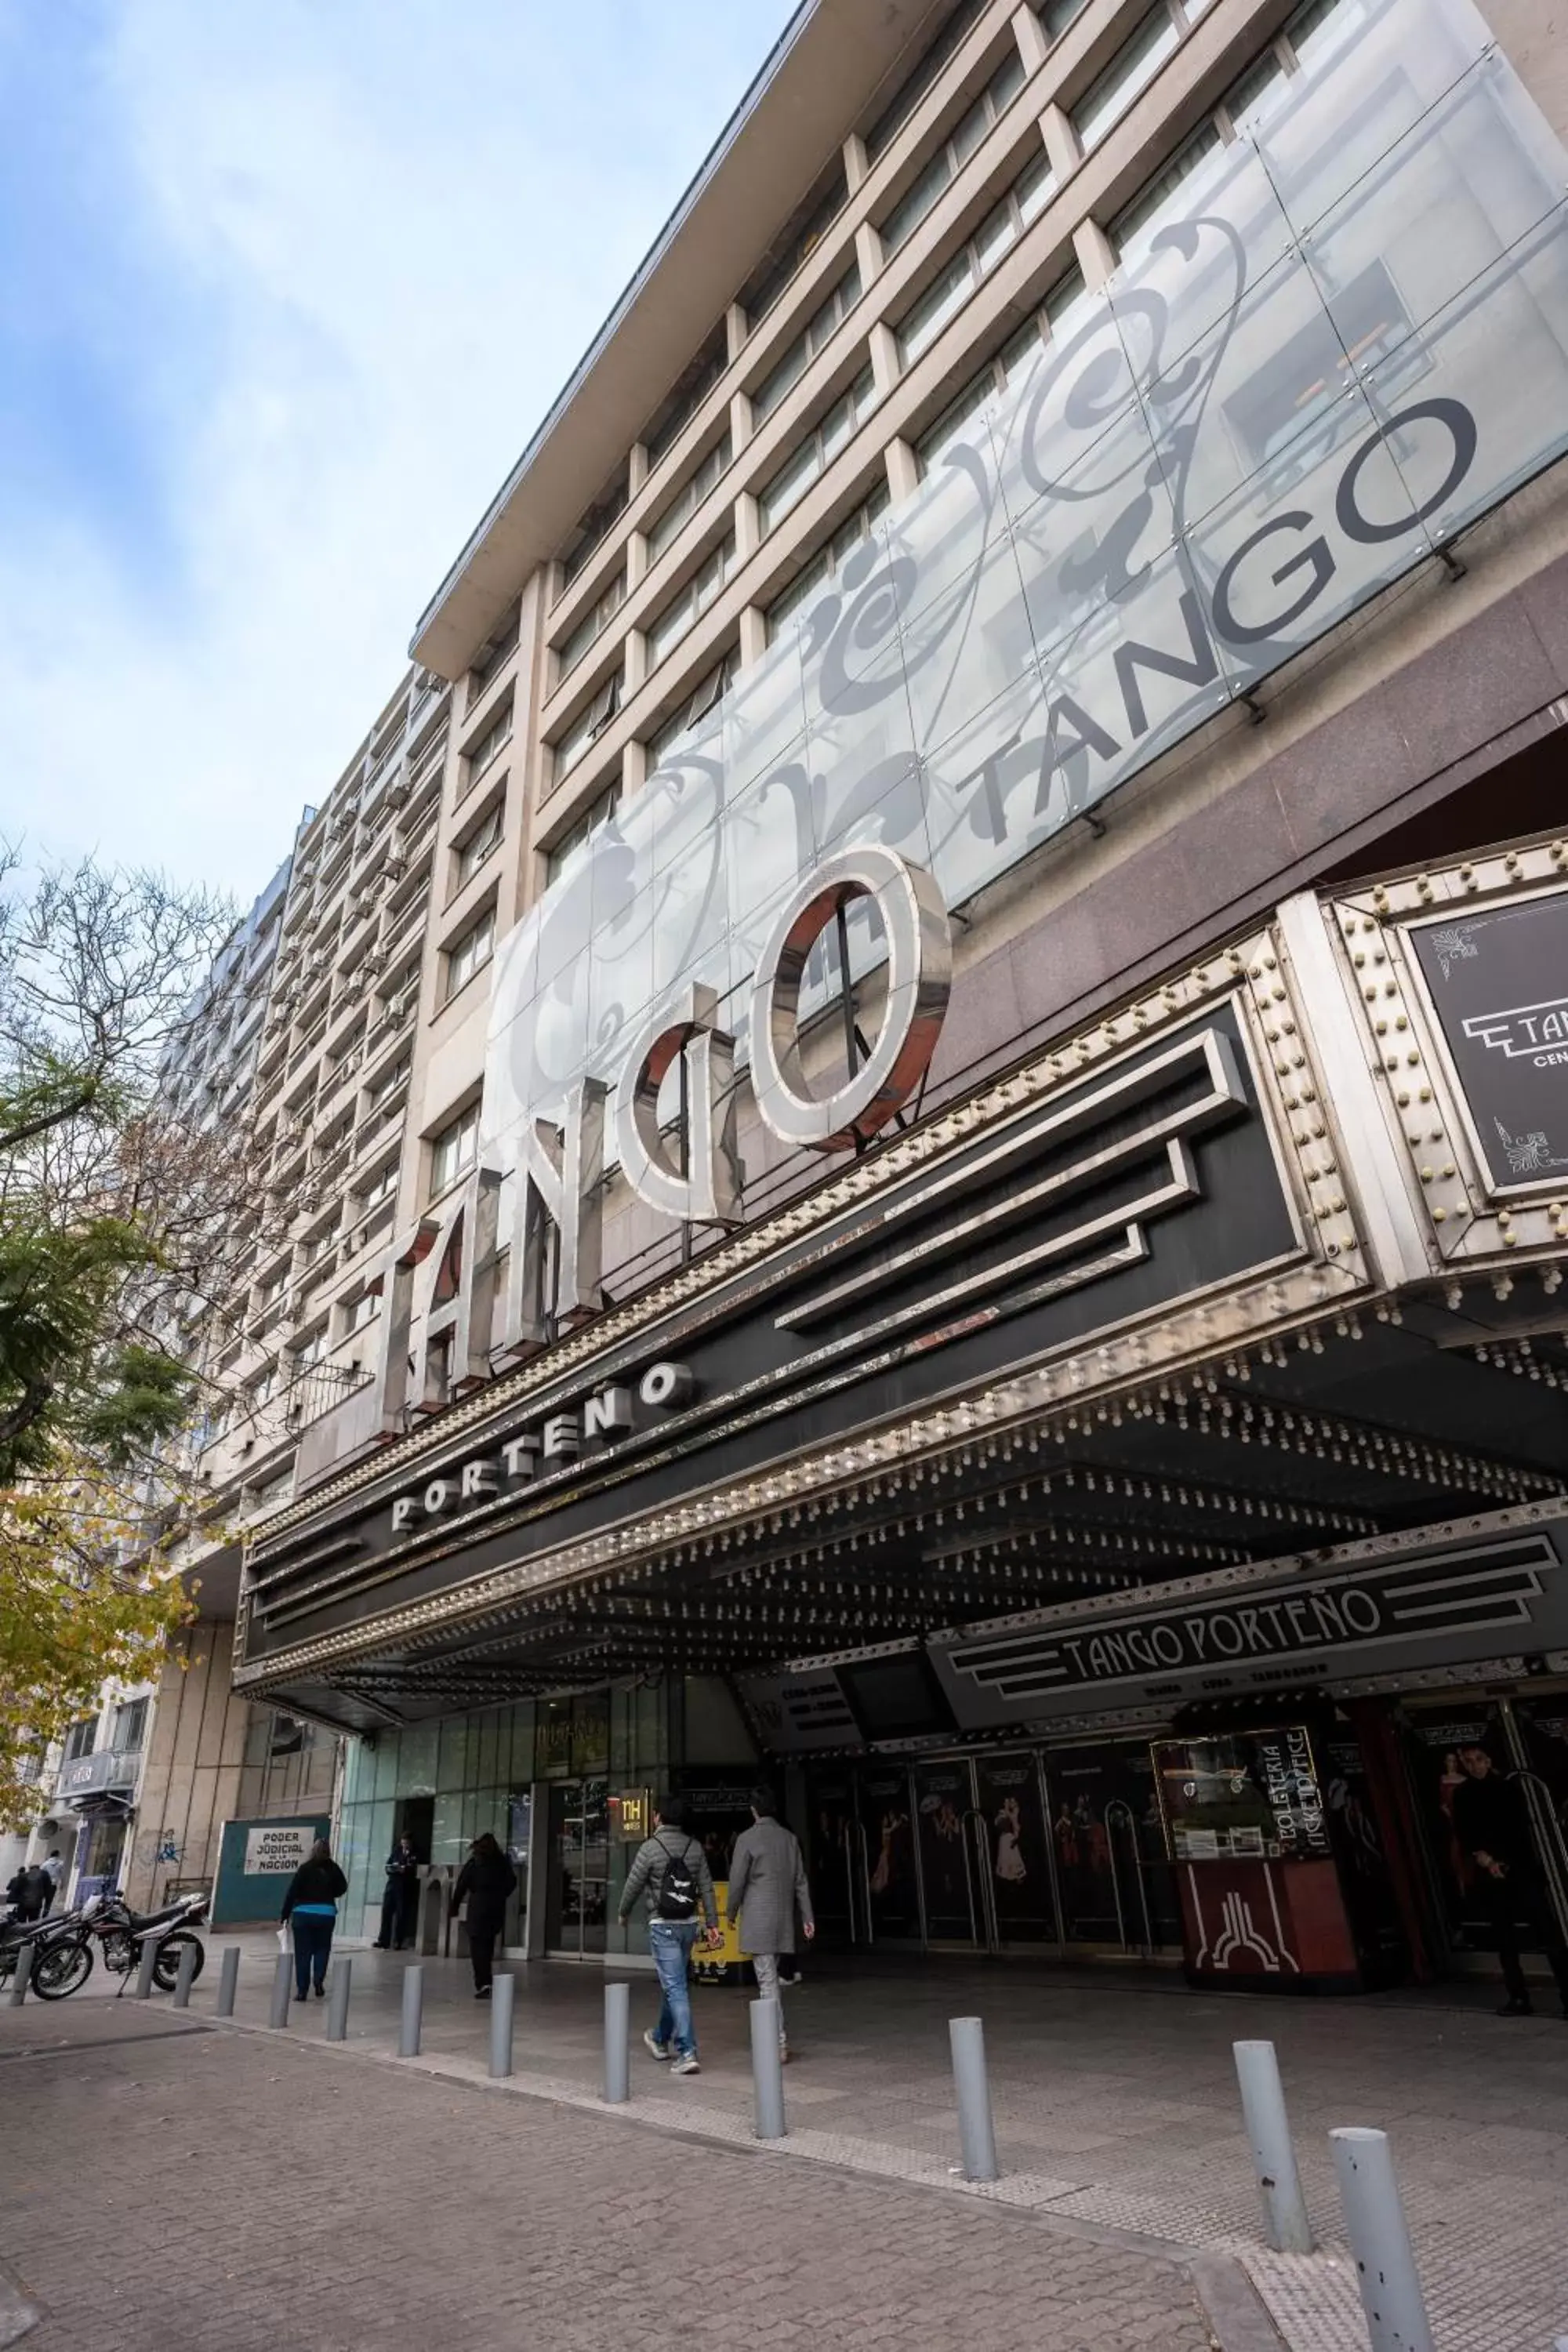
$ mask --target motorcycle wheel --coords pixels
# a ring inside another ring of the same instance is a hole
[[[205,1947],[197,1937],[182,1932],[167,1938],[159,1946],[153,1970],[154,1982],[161,1990],[172,1991],[176,1984],[181,1950],[188,1946],[194,1946],[197,1954],[192,1980],[200,1975],[205,1962]]]
[[[67,1998],[84,1985],[93,1969],[94,1955],[85,1940],[73,1940],[51,1947],[40,1954],[33,1966],[30,1989],[39,1999],[51,2000]]]

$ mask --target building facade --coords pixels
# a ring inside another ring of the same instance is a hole
[[[259,1243],[244,1348],[226,1367],[268,1432],[222,1432],[213,1472],[248,1501],[234,1678],[244,1696],[353,1734],[340,1813],[355,1906],[372,1906],[398,1827],[446,1868],[489,1826],[528,1864],[513,1940],[533,1953],[624,1949],[615,1897],[657,1787],[685,1786],[721,1861],[759,1768],[783,1779],[831,1928],[852,1945],[1166,1954],[1197,1975],[1363,1985],[1454,1966],[1489,1937],[1453,1799],[1479,1748],[1524,1791],[1549,1899],[1568,1920],[1567,1028],[1562,752],[1568,709],[1568,67],[1515,0],[937,6],[805,6],[416,627],[412,674],[296,846],[257,1073],[288,1248]]]

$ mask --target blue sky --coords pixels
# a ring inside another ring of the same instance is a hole
[[[398,678],[416,617],[791,13],[790,0],[0,0],[0,834],[42,855],[86,850],[254,896],[286,850],[301,805],[321,797]]]

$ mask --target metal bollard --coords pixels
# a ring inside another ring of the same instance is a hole
[[[629,1984],[611,1981],[605,1986],[603,2098],[608,2104],[625,2104],[630,2097],[629,2060]]]
[[[493,1979],[489,2028],[489,2074],[493,2080],[508,2077],[512,2074],[514,2007],[516,1981],[514,1974],[502,1972]]]
[[[180,1952],[173,2003],[175,2008],[184,2009],[188,2007],[197,1963],[201,1957],[201,1946],[193,1940],[183,1946]]]
[[[1373,2352],[1436,2352],[1394,2175],[1387,2136],[1380,2130],[1353,2127],[1331,2130],[1331,2146]]]
[[[1312,2252],[1313,2240],[1296,2162],[1274,2044],[1266,2041],[1237,2041],[1233,2046],[1245,2118],[1262,2201],[1266,2241],[1275,2251],[1302,2253]]]
[[[345,2042],[347,2035],[347,2022],[351,1983],[352,1963],[347,1956],[337,1958],[332,1965],[328,1997],[325,2039],[330,2042]]]
[[[7,2005],[19,2006],[26,2000],[29,1988],[33,1953],[31,1946],[24,1945],[17,1949]]]
[[[237,1946],[225,1948],[222,1958],[216,2013],[221,2017],[232,2017],[235,2007],[241,1951]]]
[[[413,1964],[405,1967],[403,1977],[400,2034],[398,2054],[405,2059],[416,2057],[420,2053],[423,1976],[422,1964]]]
[[[133,1997],[143,2000],[150,1998],[153,1989],[153,1970],[158,1955],[159,1947],[157,1941],[150,1937],[143,1941],[141,1952]]]
[[[270,2002],[269,2027],[279,2030],[287,2026],[289,2020],[291,1981],[294,1965],[292,1957],[289,1952],[279,1950],[275,1964]]]
[[[963,2178],[973,2182],[994,2181],[999,2176],[984,2053],[983,2022],[979,2018],[957,2018],[950,2021],[950,2037],[959,2116]]]
[[[757,1999],[750,2006],[750,2034],[754,2097],[754,2136],[762,2140],[779,2139],[786,2136],[780,2038],[781,2022],[780,2003],[774,1999]]]

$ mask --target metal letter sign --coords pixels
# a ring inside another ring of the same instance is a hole
[[[912,496],[883,513],[816,604],[793,619],[616,812],[585,839],[498,950],[494,971],[480,1164],[530,1174],[515,1204],[502,1345],[538,1338],[528,1195],[563,1210],[557,1315],[585,1312],[596,1299],[594,1087],[615,1097],[612,1142],[627,1182],[667,1214],[721,1223],[740,1213],[728,1134],[727,1056],[751,1068],[759,1115],[793,1143],[832,1149],[875,1134],[919,1076],[940,1020],[947,953],[938,921],[1458,534],[1568,448],[1568,163],[1469,0],[1345,0],[1301,36],[1295,71],[1251,78],[1230,139],[1203,157],[1128,239],[1106,288],[1055,308],[1050,333],[954,431]],[[852,977],[889,960],[889,1004],[869,1062],[828,1099],[805,1088],[795,1031],[826,1005],[837,979],[810,945],[822,914],[844,899]],[[679,1168],[659,1144],[657,1084],[679,1051],[686,1064],[687,1135]],[[876,940],[854,897],[872,894],[886,936]]]

